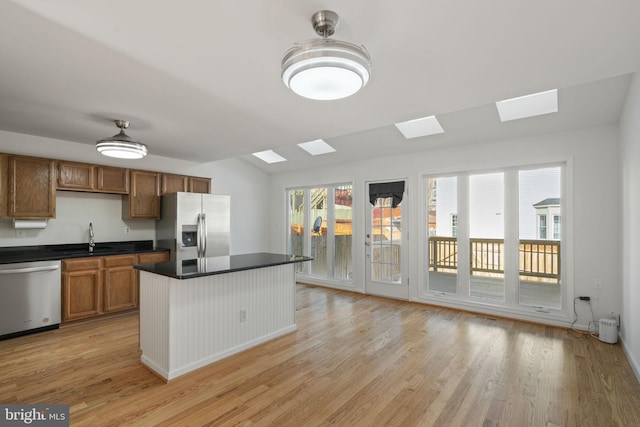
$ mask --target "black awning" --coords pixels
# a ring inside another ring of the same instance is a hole
[[[369,197],[371,205],[375,205],[378,198],[383,198],[392,197],[392,207],[395,208],[401,203],[405,187],[405,181],[399,181],[397,182],[377,183],[369,184]]]

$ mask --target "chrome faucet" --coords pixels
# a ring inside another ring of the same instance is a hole
[[[89,244],[89,252],[93,252],[93,250],[95,246],[94,237],[94,233],[92,224],[90,221],[89,228],[89,237],[90,235]]]

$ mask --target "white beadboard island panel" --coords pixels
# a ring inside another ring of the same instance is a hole
[[[142,351],[142,363],[165,379],[170,380],[216,361],[296,330],[295,315],[295,264],[280,265],[181,280],[144,271],[140,271],[140,343]],[[246,321],[241,321],[241,310],[246,310]]]

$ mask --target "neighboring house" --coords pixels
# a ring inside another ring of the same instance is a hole
[[[560,240],[561,236],[561,219],[560,198],[548,198],[533,205],[536,212],[536,238],[544,240]]]

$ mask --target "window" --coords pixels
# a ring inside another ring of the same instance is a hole
[[[327,276],[327,232],[328,226],[327,219],[327,211],[326,206],[328,189],[324,187],[310,189],[310,210],[311,227],[310,231],[311,239],[310,251],[309,256],[314,257],[310,264],[310,274],[318,276]]]
[[[553,218],[553,239],[558,240],[560,240],[561,236],[561,217],[558,215],[554,215]]]
[[[458,223],[457,225],[458,219],[457,214],[453,213],[451,215],[451,235],[452,237],[456,237],[457,235],[457,229]]]
[[[470,287],[469,292],[472,297],[495,300],[504,300],[505,291],[504,278],[505,261],[504,234],[504,172],[497,173],[469,175],[469,225],[470,247]]]
[[[352,273],[351,255],[352,249],[352,202],[353,198],[351,185],[345,185],[343,186],[337,186],[334,191],[334,233],[335,237],[334,242],[334,276],[339,279],[351,279]]]
[[[304,190],[290,190],[288,196],[288,211],[289,215],[288,219],[289,229],[289,252],[293,255],[305,255],[305,250],[304,246],[305,242],[305,232],[306,228],[305,213],[305,194]],[[296,263],[296,271],[302,271],[303,265],[305,263]]]
[[[539,230],[538,234],[538,238],[541,239],[546,239],[547,237],[547,216],[545,215],[538,215],[538,230]]]
[[[305,276],[338,281],[351,280],[352,270],[352,185],[347,184],[291,189],[287,190],[289,203],[288,209],[289,233],[289,252],[296,255],[307,255],[314,258],[310,263],[296,263],[296,273]]]
[[[559,236],[559,222],[560,216],[552,212],[560,213],[561,198],[561,167],[545,167],[520,170],[518,174],[519,214],[519,273],[519,301],[521,305],[561,308],[560,253],[560,242],[554,236],[554,240],[549,240],[548,219],[553,219],[553,235],[557,230]],[[537,232],[532,231],[537,220]],[[558,227],[556,231],[556,220],[558,220]]]
[[[537,311],[551,309],[568,311],[562,276],[561,241],[563,183],[562,179],[565,169],[562,164],[503,170],[489,173],[460,174],[449,177],[424,177],[426,195],[425,217],[427,225],[425,236],[425,251],[427,255],[423,290],[425,298],[435,294],[465,301],[465,304],[490,304],[525,310],[525,307],[534,307]]]
[[[427,193],[428,241],[428,273],[429,277],[428,290],[440,293],[455,294],[457,290],[458,249],[456,236],[457,230],[457,195],[457,177],[439,177],[427,179],[427,185],[428,189]],[[437,186],[438,192],[434,191]]]

